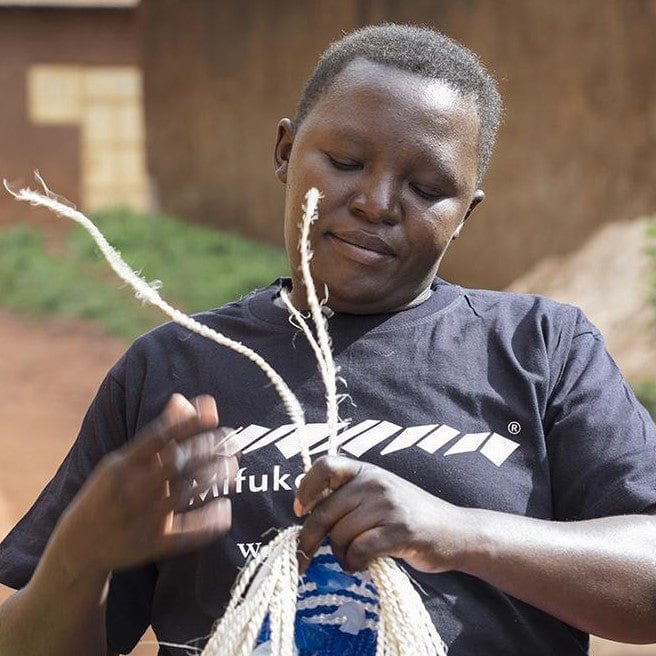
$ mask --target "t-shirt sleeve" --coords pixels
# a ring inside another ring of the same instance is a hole
[[[23,588],[29,581],[60,517],[103,456],[125,444],[129,435],[126,423],[126,404],[123,380],[123,360],[115,366],[102,383],[84,418],[77,438],[58,470],[27,513],[0,544],[0,582],[15,589]],[[155,581],[154,566],[114,573],[111,581],[107,617],[108,641],[113,649],[126,654],[138,640],[150,622],[150,604]]]
[[[568,353],[556,379],[545,416],[545,429],[552,484],[555,520],[579,520],[620,514],[639,513],[656,504],[656,428],[648,413],[637,400],[606,348],[598,330],[578,311],[572,330]]]

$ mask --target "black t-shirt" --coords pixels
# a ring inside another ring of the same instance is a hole
[[[577,520],[642,511],[656,503],[656,429],[607,353],[599,333],[578,310],[540,297],[463,289],[436,279],[431,297],[415,308],[395,313],[359,316],[335,314],[329,321],[335,359],[351,397],[340,406],[345,422],[338,435],[343,453],[390,470],[451,503],[552,520]],[[269,529],[297,523],[290,506],[303,469],[298,444],[281,402],[268,380],[253,363],[174,324],[167,324],[139,338],[106,377],[85,418],[78,438],[63,464],[30,511],[0,545],[0,581],[16,588],[26,584],[60,515],[101,457],[131,439],[137,430],[159,414],[174,391],[192,397],[205,392],[216,397],[222,424],[237,427],[242,454],[232,491],[233,526],[229,534],[199,551],[112,575],[107,621],[109,642],[114,651],[129,652],[151,622],[160,641],[201,646],[226,604],[238,567],[271,536]],[[456,572],[433,575],[410,572],[426,593],[424,601],[452,656],[579,654],[588,652],[586,635],[476,578]],[[280,282],[221,308],[198,316],[200,321],[255,349],[279,372],[302,403],[310,426],[306,438],[316,456],[326,450],[325,394],[310,347],[274,300]],[[201,503],[228,491],[214,487],[199,489],[192,503]],[[160,654],[178,654],[180,649],[162,647]]]

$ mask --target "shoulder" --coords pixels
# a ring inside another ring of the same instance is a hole
[[[594,344],[603,347],[603,340],[599,331],[578,307],[553,300],[540,295],[472,289],[463,289],[467,309],[481,325],[479,337],[486,340],[487,349],[510,355],[525,366],[530,362],[542,362],[553,382],[557,380],[568,360],[581,350],[586,351]]]
[[[521,293],[481,289],[473,289],[463,288],[462,292],[471,307],[490,316],[499,315],[517,316],[519,318],[534,314],[542,316],[561,318],[576,314],[581,311],[574,306],[556,301],[552,299],[537,294]]]
[[[174,353],[191,349],[202,350],[213,347],[210,339],[204,339],[197,336],[194,328],[204,330],[208,328],[213,332],[237,340],[243,332],[247,330],[251,321],[250,304],[253,299],[271,292],[271,286],[263,289],[256,289],[243,297],[219,307],[192,314],[187,317],[179,316],[186,321],[186,326],[176,321],[169,321],[138,337],[132,344],[126,354],[133,361],[165,355],[169,356]]]
[[[540,295],[477,289],[463,289],[463,295],[471,312],[487,323],[490,327],[503,328],[515,331],[538,331],[546,337],[555,332],[570,339],[581,332],[592,332],[599,335],[598,331],[578,307],[556,301]]]

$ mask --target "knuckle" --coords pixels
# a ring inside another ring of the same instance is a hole
[[[322,478],[327,477],[333,472],[332,462],[333,456],[323,456],[314,462],[313,467],[315,474]]]
[[[310,528],[324,529],[331,526],[330,517],[325,507],[319,504],[311,512],[306,521]]]

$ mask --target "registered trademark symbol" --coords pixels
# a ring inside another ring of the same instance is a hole
[[[513,421],[508,424],[508,429],[509,433],[514,435],[518,434],[521,430],[521,426],[518,421]]]

